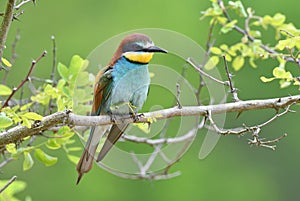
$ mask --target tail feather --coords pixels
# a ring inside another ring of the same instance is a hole
[[[113,125],[103,146],[100,152],[96,161],[98,162],[102,160],[106,155],[108,152],[113,146],[121,136],[125,130],[127,128],[128,124],[120,124],[116,125]]]
[[[90,171],[92,167],[95,154],[100,140],[104,134],[110,127],[111,126],[99,126],[97,127],[92,127],[90,133],[88,140],[86,144],[85,149],[76,167],[78,174],[77,184],[79,183],[84,173],[86,173]]]

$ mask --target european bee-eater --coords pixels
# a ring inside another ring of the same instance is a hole
[[[158,52],[167,53],[167,51],[154,45],[151,39],[145,35],[136,33],[126,36],[121,42],[115,53],[107,66],[98,73],[95,80],[93,104],[92,109],[92,115],[113,115],[136,114],[146,100],[150,83],[150,78],[148,68],[148,64],[152,58],[154,52]],[[100,140],[107,131],[108,133],[107,138],[96,160],[97,162],[101,161],[127,128],[128,123],[105,126],[92,127],[90,133],[85,149],[77,165],[78,176],[77,185],[85,172],[86,174],[92,167],[95,154]]]

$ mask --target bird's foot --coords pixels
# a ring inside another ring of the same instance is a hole
[[[144,117],[144,114],[143,113],[139,114],[135,113],[131,113],[131,115],[135,124],[137,122],[141,119],[140,118]]]

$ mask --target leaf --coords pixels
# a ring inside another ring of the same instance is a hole
[[[12,67],[12,65],[7,59],[2,57],[1,59],[3,64],[8,67]]]
[[[234,8],[234,10],[239,16],[243,17],[247,17],[247,14],[241,1],[237,1],[235,2],[229,1],[228,3],[233,10]]]
[[[77,87],[84,86],[88,85],[92,83],[89,79],[89,73],[87,72],[80,72],[78,75],[76,82]]]
[[[56,157],[51,156],[47,154],[43,151],[40,149],[35,149],[35,153],[34,153],[36,158],[41,162],[45,164],[44,165],[48,167],[49,166],[51,166],[57,163],[58,158]]]
[[[212,56],[212,58],[211,56],[205,65],[204,68],[208,70],[210,70],[214,68],[219,62],[219,57],[217,56]]]
[[[273,18],[272,23],[273,26],[278,26],[282,25],[285,21],[286,20],[286,16],[280,13],[276,13]]]
[[[242,56],[239,56],[235,57],[233,61],[232,66],[234,69],[234,70],[238,71],[239,70],[243,67],[244,63],[244,57]]]
[[[58,63],[57,69],[59,74],[64,80],[68,81],[69,79],[69,71],[67,67],[63,64],[62,63]]]
[[[287,71],[285,71],[285,69],[278,67],[277,67],[273,69],[273,73],[274,77],[281,79],[293,79],[293,77],[291,73]]]
[[[33,102],[30,102],[24,105],[20,108],[21,111],[25,111],[26,110],[32,106]]]
[[[27,171],[27,170],[31,169],[34,163],[34,162],[30,153],[26,151],[24,153],[23,171]]]
[[[292,39],[294,38],[288,38],[290,39],[280,40],[279,41],[277,45],[276,44],[276,49],[281,50],[285,50],[283,49],[287,48],[291,49],[296,45],[294,40]]]
[[[80,147],[71,147],[67,149],[69,152],[74,151],[81,151],[83,149]]]
[[[226,33],[227,33],[232,30],[235,25],[237,22],[237,20],[234,20],[226,24],[221,28],[221,32],[225,34]]]
[[[22,117],[21,115],[22,123],[21,125],[24,126],[28,127],[26,128],[31,128],[31,123],[26,117]]]
[[[69,68],[69,72],[70,80],[75,81],[84,63],[84,60],[79,56],[78,55],[74,55],[71,60]]]
[[[0,128],[6,128],[12,125],[13,123],[13,122],[9,117],[2,115],[0,115]],[[2,114],[1,112],[0,114]]]
[[[147,134],[150,133],[150,128],[149,124],[145,123],[134,123],[133,125],[137,127],[145,133]]]
[[[211,47],[210,50],[211,52],[218,55],[222,54],[222,50],[216,47]]]
[[[270,82],[274,80],[276,78],[272,77],[274,78],[266,78],[265,76],[261,76],[260,78],[262,82]]]
[[[38,120],[42,120],[43,116],[40,115],[34,112],[28,112],[24,114],[21,116],[28,118],[26,119]]]
[[[0,95],[7,96],[5,95],[9,95],[13,92],[12,91],[8,86],[1,84],[0,85]]]
[[[79,157],[72,155],[68,154],[67,156],[68,158],[72,163],[77,164],[79,160]]]
[[[22,191],[26,188],[26,183],[22,181],[16,180],[7,188],[0,194],[0,200],[3,201],[18,201],[20,200],[13,196]],[[0,182],[0,186],[2,187],[6,185],[8,182],[8,180],[1,180]]]
[[[280,84],[280,88],[285,88],[289,86],[290,86],[291,82],[289,81],[284,80],[280,80],[279,83]]]
[[[15,154],[17,152],[15,143],[9,143],[11,144],[7,144],[5,147],[7,151],[8,152],[12,154]]]
[[[54,150],[61,148],[61,145],[58,143],[57,143],[56,139],[49,139],[46,144],[47,148]]]

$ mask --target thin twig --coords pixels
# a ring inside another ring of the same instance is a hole
[[[13,158],[7,158],[2,162],[0,164],[0,170],[2,168],[10,162],[13,161]]]
[[[16,48],[17,44],[20,39],[20,29],[17,29],[16,35],[14,40],[12,44],[12,53],[11,51],[12,55],[10,61],[11,65],[13,66],[17,57]],[[2,81],[3,84],[7,84],[6,83],[8,76],[9,73],[11,68],[8,68],[7,71],[6,70]]]
[[[16,1],[17,0],[8,0],[7,3],[6,10],[4,14],[3,20],[0,29],[0,61],[3,55],[3,52],[5,45],[9,29],[10,29],[10,26],[13,19],[13,12]],[[2,65],[2,60],[0,63],[0,70],[4,69],[4,67]]]
[[[51,36],[52,43],[53,47],[52,48],[53,58],[52,65],[52,69],[51,73],[50,78],[52,82],[52,86],[55,86],[56,85],[55,81],[56,67],[57,58],[56,57],[56,43],[55,36]],[[48,110],[49,114],[51,114],[53,109],[52,105],[52,101],[53,101],[51,97],[49,101],[49,106]]]
[[[22,6],[26,4],[26,3],[33,2],[34,6],[35,4],[35,0],[24,0],[17,5],[15,7],[16,10],[19,10]]]
[[[9,96],[6,100],[4,104],[2,106],[0,110],[0,112],[3,108],[8,106],[8,103],[13,96],[26,82],[30,80],[30,76],[33,70],[36,65],[47,53],[45,50],[36,60],[33,60],[30,68],[24,80],[20,83],[18,87],[14,88]]]
[[[17,176],[13,176],[0,190],[0,194],[1,193],[13,183],[17,178]]]
[[[234,102],[237,102],[241,100],[238,97],[237,92],[237,90],[238,89],[234,88],[232,79],[232,75],[229,71],[228,65],[225,54],[223,57],[225,69],[228,79],[230,90],[231,93],[233,97]]]
[[[187,63],[188,63],[195,69],[204,76],[222,85],[228,86],[229,85],[228,82],[225,82],[218,79],[208,74],[198,67],[191,59],[192,58],[188,58],[186,59]]]
[[[181,109],[182,107],[180,100],[181,88],[180,90],[180,85],[177,81],[176,86],[176,100],[178,108]]]
[[[233,29],[240,33],[244,35],[252,42],[256,41],[255,40],[255,38],[251,36],[248,32],[237,25],[234,25]],[[223,12],[224,16],[227,18],[228,22],[230,22],[232,21],[230,16],[226,9],[226,7],[224,5],[223,0],[218,0],[218,3]],[[274,55],[278,55],[281,54],[271,48],[263,44],[260,44],[260,47],[267,52]],[[283,59],[290,62],[295,62],[299,67],[300,65],[300,60],[299,58],[297,62],[294,61],[294,59],[288,56],[283,56]]]
[[[56,52],[57,48],[56,47],[56,43],[55,36],[51,36],[52,44],[53,45],[52,50],[53,55],[52,68],[50,79],[52,80],[52,86],[55,86],[55,81],[56,67],[57,59]]]

